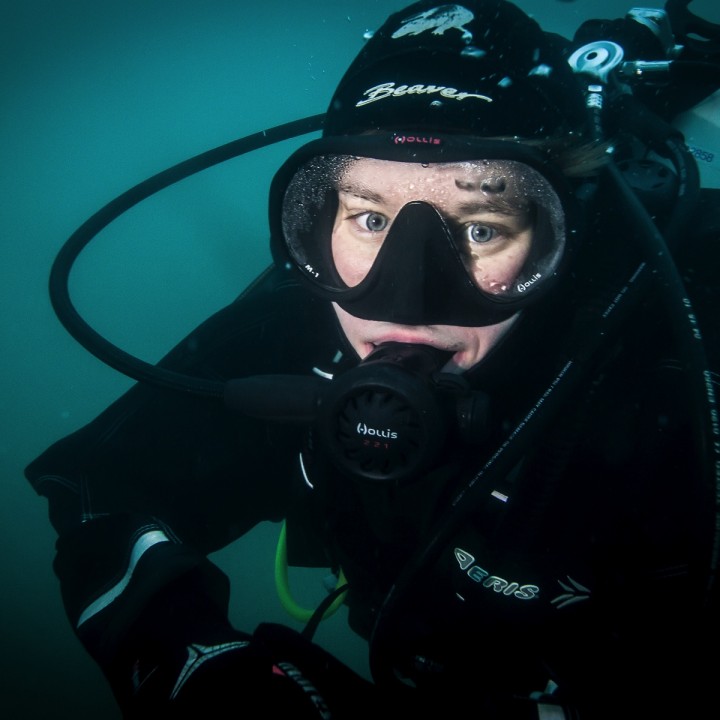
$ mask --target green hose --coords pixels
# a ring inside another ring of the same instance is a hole
[[[314,610],[306,609],[299,606],[292,597],[289,586],[287,555],[286,524],[284,520],[279,535],[275,558],[275,583],[277,592],[282,605],[288,614],[296,620],[302,623],[307,623],[313,616]],[[324,613],[322,619],[326,619],[336,612],[343,602],[347,592],[342,592],[334,601]],[[342,587],[347,582],[341,568],[335,589]]]

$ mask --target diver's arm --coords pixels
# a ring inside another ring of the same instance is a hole
[[[89,424],[50,447],[26,468],[26,475],[38,493],[48,500],[51,521],[58,534],[55,565],[68,617],[83,644],[104,671],[124,711],[168,703],[190,704],[227,682],[227,693],[238,691],[238,674],[230,680],[223,669],[231,666],[252,686],[282,684],[297,701],[298,683],[279,672],[266,673],[281,656],[261,650],[259,642],[232,628],[227,618],[228,584],[224,575],[207,560],[207,554],[226,545],[263,520],[279,520],[284,516],[299,430],[265,424],[230,412],[219,400],[137,384]],[[169,354],[162,364],[176,371],[218,378],[284,369],[294,373],[300,352],[292,358],[276,350],[301,323],[295,313],[306,311],[289,288],[266,283],[208,320]],[[203,657],[193,672],[187,670],[197,652]]]
[[[128,516],[96,518],[60,539],[56,564],[70,618],[82,642],[104,672],[125,717],[145,717],[154,712],[164,717],[202,711],[227,711],[228,704],[254,707],[259,703],[268,712],[290,712],[295,718],[322,718],[332,705],[335,717],[352,716],[345,708],[350,703],[352,710],[372,701],[371,686],[343,665],[291,629],[262,624],[253,635],[234,629],[228,621],[229,584],[225,575],[204,558],[172,537],[167,528]]]
[[[58,535],[54,565],[69,620],[80,640],[105,673],[121,706],[134,703],[140,669],[162,660],[152,674],[155,682],[142,685],[154,694],[141,696],[154,704],[166,687],[157,680],[181,673],[188,645],[236,641],[238,635],[227,621],[227,580],[206,558],[207,554],[239,537],[259,521],[279,519],[283,514],[283,486],[290,472],[273,440],[272,429],[230,415],[215,402],[137,386],[86,427],[56,443],[26,468],[26,474],[39,494],[48,500],[50,517]],[[157,627],[154,637],[146,631]]]

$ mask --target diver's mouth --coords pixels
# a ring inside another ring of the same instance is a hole
[[[368,354],[378,348],[389,343],[398,343],[410,345],[418,345],[431,347],[449,352],[453,352],[456,350],[443,347],[441,344],[424,339],[412,339],[391,337],[375,342],[369,342],[365,343]]]
[[[389,328],[384,332],[379,332],[372,340],[367,341],[374,347],[393,342],[398,343],[418,345],[425,345],[442,349],[439,342],[431,337],[429,332],[423,332],[413,328],[404,329],[394,328]]]
[[[446,343],[433,342],[426,337],[411,336],[402,334],[402,338],[398,335],[389,336],[380,340],[367,342],[364,343],[362,359],[368,356],[379,347],[388,343],[399,343],[411,345],[422,345],[445,351],[453,354],[442,368],[442,372],[457,373],[461,373],[464,369],[463,361],[465,350],[461,348],[450,346]]]

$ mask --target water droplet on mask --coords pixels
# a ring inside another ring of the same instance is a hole
[[[497,193],[504,192],[506,188],[506,181],[504,177],[489,177],[481,182],[481,190],[485,193]]]

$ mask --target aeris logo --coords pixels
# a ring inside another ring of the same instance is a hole
[[[523,600],[531,600],[538,597],[540,590],[538,586],[530,584],[521,584],[492,574],[475,563],[475,557],[461,548],[454,548],[454,555],[460,567],[470,579],[484,587],[493,590],[497,593]]]
[[[362,422],[359,422],[356,429],[359,435],[376,437],[386,439],[398,439],[398,433],[389,429],[382,430],[370,427],[366,424]]]

